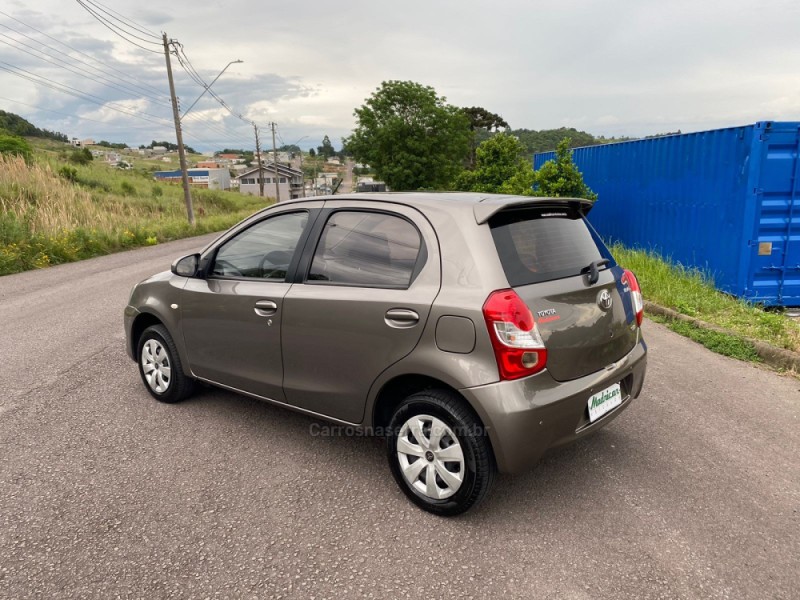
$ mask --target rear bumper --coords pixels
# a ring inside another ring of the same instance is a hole
[[[647,349],[645,342],[641,338],[632,351],[613,365],[603,370],[572,381],[562,382],[554,380],[548,371],[521,380],[502,382],[459,390],[478,413],[487,428],[499,471],[506,473],[519,473],[533,466],[547,449],[572,442],[605,426],[617,417],[641,392],[646,371]],[[593,423],[589,422],[587,405],[589,397],[615,383],[621,383],[623,395],[622,404]]]

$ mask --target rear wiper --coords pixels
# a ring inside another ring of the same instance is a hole
[[[608,265],[611,261],[607,258],[595,260],[589,266],[582,269],[581,273],[588,273],[588,282],[591,286],[598,282],[599,276],[599,271],[600,267]]]

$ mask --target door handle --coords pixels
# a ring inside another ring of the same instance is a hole
[[[275,302],[268,300],[260,300],[255,303],[254,308],[255,313],[259,316],[266,317],[274,315],[277,311],[277,305]]]
[[[418,313],[409,309],[395,308],[387,311],[385,315],[385,321],[388,326],[395,328],[409,328],[414,326],[418,323],[420,318]]]

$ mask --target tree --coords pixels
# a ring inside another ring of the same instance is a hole
[[[317,154],[323,158],[327,159],[336,155],[337,153],[332,144],[328,136],[329,135],[325,135],[322,142],[322,145],[317,147]]]
[[[597,195],[585,184],[581,173],[573,161],[569,138],[564,138],[557,146],[555,159],[548,161],[535,173],[536,195],[551,197],[566,197],[585,198],[593,201],[597,199]]]
[[[469,120],[470,130],[472,133],[470,153],[468,162],[469,168],[474,168],[476,161],[476,149],[479,143],[488,139],[490,132],[497,131],[501,128],[506,130],[509,129],[508,123],[499,115],[490,112],[484,108],[480,107],[461,108],[461,110]]]
[[[313,149],[315,148],[310,148],[308,152],[309,156],[313,158],[314,157],[316,156],[316,151]]]
[[[470,128],[473,132],[477,129],[484,129],[488,131],[497,131],[501,128],[508,129],[509,125],[501,116],[490,112],[484,108],[480,107],[470,107],[461,109],[470,121]]]
[[[448,187],[459,171],[469,151],[470,132],[468,119],[461,110],[446,103],[446,98],[438,96],[433,88],[409,81],[388,81],[382,83],[362,107],[355,109],[356,127],[350,137],[345,140],[347,153],[358,162],[371,165],[378,177],[382,179],[394,190],[439,189]]]
[[[475,169],[463,171],[456,180],[456,189],[464,191],[471,191],[489,193],[506,193],[522,195],[533,195],[534,173],[530,161],[526,160],[523,155],[525,148],[515,137],[504,133],[499,133],[480,144],[476,150]]]

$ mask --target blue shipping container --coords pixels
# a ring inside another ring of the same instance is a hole
[[[800,122],[759,122],[753,125],[574,149],[573,158],[587,185],[600,195],[588,218],[605,239],[656,252],[678,263],[703,269],[712,274],[718,289],[763,305],[800,306]],[[554,157],[553,151],[534,155],[534,169]]]

